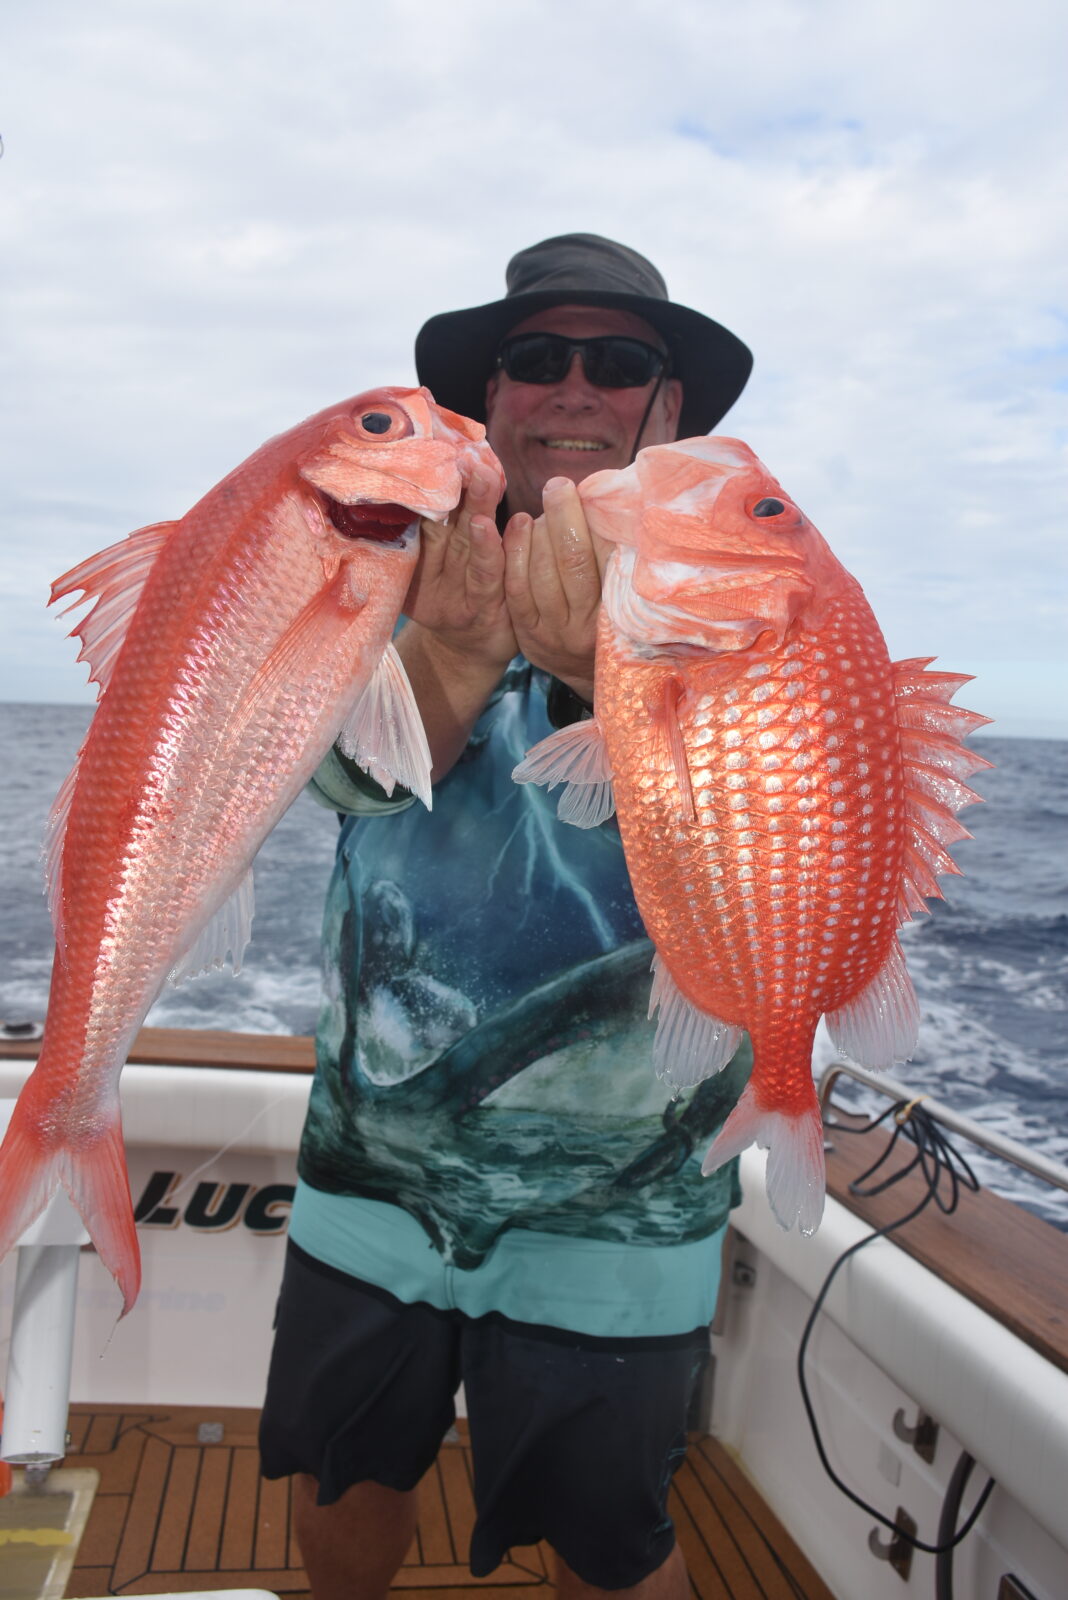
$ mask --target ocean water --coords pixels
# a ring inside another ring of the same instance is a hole
[[[986,802],[962,815],[974,838],[954,847],[963,875],[942,880],[946,899],[904,930],[903,943],[923,1014],[919,1050],[894,1076],[1034,1149],[1068,1164],[1068,742],[981,737],[975,747],[996,765],[971,781]],[[266,842],[256,863],[256,922],[241,974],[215,973],[165,991],[147,1018],[149,1024],[274,1033],[314,1031],[319,992],[318,933],[338,827],[332,815],[302,796]],[[0,704],[0,868],[4,913],[0,921],[0,1022],[44,1019],[52,954],[51,928],[44,899],[40,848],[50,807],[89,723],[89,707]],[[967,1152],[982,1181],[1068,1231],[1068,1197],[996,1160]],[[816,1067],[834,1058],[828,1039],[817,1039]]]

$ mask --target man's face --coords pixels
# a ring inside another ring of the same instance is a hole
[[[564,476],[577,483],[596,471],[627,466],[655,380],[639,388],[597,388],[587,378],[578,351],[561,381],[547,385],[518,383],[499,370],[488,381],[486,400],[488,441],[502,463],[507,481],[506,505],[510,515],[523,510],[536,517],[542,510],[542,487],[551,477]],[[554,332],[576,339],[622,334],[663,349],[663,341],[643,319],[620,310],[564,305],[544,310],[517,324],[509,333]],[[675,437],[682,396],[679,380],[668,379],[661,385],[640,442],[642,447],[672,441]]]

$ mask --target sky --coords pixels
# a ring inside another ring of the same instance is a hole
[[[540,238],[581,229],[624,240],[658,263],[673,298],[725,322],[755,351],[754,377],[720,430],[748,442],[862,583],[895,657],[922,655],[977,678],[957,698],[997,720],[992,733],[1068,738],[1065,549],[1068,418],[1068,9],[1061,0],[672,0],[300,0],[9,0],[0,13],[0,341],[0,699],[74,703],[95,698],[64,622],[45,609],[51,579],[142,524],[178,517],[262,441],[330,403],[373,386],[414,382],[411,341],[428,315],[500,298],[507,257]]]

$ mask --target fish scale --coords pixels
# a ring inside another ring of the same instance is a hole
[[[595,474],[579,490],[591,529],[615,545],[605,571],[593,721],[559,731],[528,753],[515,778],[565,786],[559,815],[582,826],[595,826],[616,810],[635,897],[656,951],[651,1009],[659,1012],[653,1063],[681,1089],[725,1065],[745,1029],[754,1046],[751,1080],[704,1160],[707,1173],[755,1142],[769,1149],[767,1192],[779,1221],[810,1233],[819,1222],[825,1185],[821,1126],[811,1070],[813,1034],[822,1015],[838,1047],[871,1068],[907,1058],[915,1044],[918,1010],[897,937],[897,928],[940,892],[936,874],[956,870],[945,846],[967,835],[953,813],[978,798],[959,779],[989,764],[962,745],[961,736],[989,719],[948,705],[964,676],[927,672],[928,659],[893,664],[864,592],[751,451],[738,440],[708,438],[649,448],[622,472]]]

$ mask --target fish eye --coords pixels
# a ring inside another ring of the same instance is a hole
[[[363,415],[360,420],[360,424],[366,432],[377,435],[385,434],[390,430],[393,424],[393,418],[384,412],[372,411]]]
[[[751,515],[760,518],[776,517],[782,514],[786,509],[785,503],[774,497],[764,497],[753,506]]]

